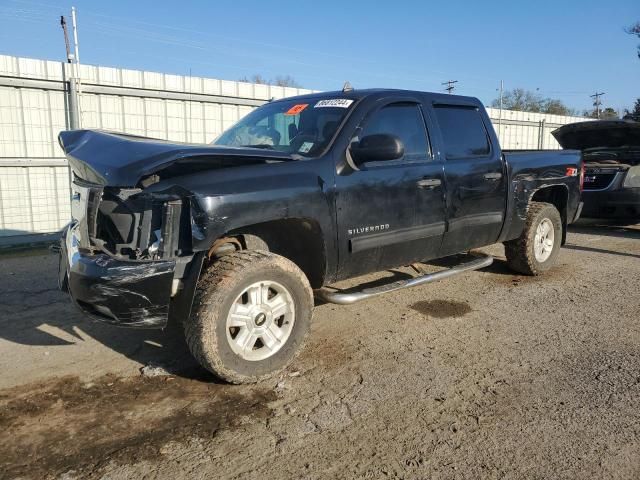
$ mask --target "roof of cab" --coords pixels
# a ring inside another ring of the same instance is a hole
[[[370,89],[356,89],[345,91],[340,90],[336,91],[318,92],[274,100],[274,102],[287,101],[295,101],[313,98],[350,98],[357,100],[370,96],[384,94],[391,96],[395,95],[402,96],[412,95],[413,96],[420,96],[427,95],[435,101],[443,103],[451,103],[466,102],[478,105],[481,105],[480,100],[474,97],[456,95],[434,92],[428,92],[411,90],[384,88],[372,88]]]

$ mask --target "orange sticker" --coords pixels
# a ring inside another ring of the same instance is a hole
[[[297,104],[292,107],[286,112],[285,111],[285,115],[296,115],[298,114],[305,109],[308,105],[309,104]]]

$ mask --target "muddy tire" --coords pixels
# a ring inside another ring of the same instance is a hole
[[[553,266],[559,253],[562,236],[562,220],[559,212],[552,204],[540,202],[531,202],[523,232],[519,238],[504,243],[508,267],[515,271],[527,275],[539,275]]]
[[[283,257],[265,251],[240,251],[223,257],[203,272],[197,286],[191,317],[184,322],[185,336],[191,352],[201,365],[229,383],[253,383],[271,377],[287,366],[302,348],[310,326],[313,307],[313,293],[306,276],[295,264]]]

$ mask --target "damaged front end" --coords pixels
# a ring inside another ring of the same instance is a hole
[[[187,144],[94,130],[61,131],[59,140],[73,172],[72,197],[72,220],[61,242],[60,285],[69,291],[76,304],[93,317],[116,324],[139,327],[163,327],[170,316],[183,317],[189,314],[196,284],[211,232],[211,221],[202,206],[202,198],[180,186],[180,177],[234,167],[292,160],[291,155],[260,149]]]
[[[193,240],[203,239],[202,229],[197,223],[196,204],[191,193],[174,187],[166,191],[145,188],[155,181],[153,177],[146,177],[135,186],[128,187],[111,186],[106,181],[97,184],[95,174],[90,182],[81,177],[93,166],[88,162],[83,162],[86,168],[79,168],[77,156],[72,163],[73,174],[71,207],[72,221],[66,228],[60,243],[59,286],[70,294],[75,304],[93,318],[122,326],[154,328],[162,328],[167,324],[170,314],[182,308],[190,309],[193,291],[201,263],[201,257],[193,251]],[[61,134],[61,143],[68,153],[68,146],[64,145]]]
[[[67,228],[61,242],[60,259],[60,287],[69,291],[75,303],[85,312],[95,318],[124,326],[160,328],[165,326],[169,317],[171,300],[179,291],[188,266],[194,256],[191,247],[191,229],[187,230],[180,227],[191,223],[190,198],[164,194],[149,194],[141,189],[125,189],[89,184],[76,177],[72,186],[72,222]]]

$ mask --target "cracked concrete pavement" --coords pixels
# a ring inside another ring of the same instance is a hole
[[[395,293],[353,306],[317,305],[309,346],[281,377],[253,386],[224,386],[193,363],[176,326],[163,331],[126,330],[87,321],[56,288],[56,258],[48,253],[0,257],[0,478],[225,478],[374,478],[639,478],[640,471],[640,227],[585,224],[572,228],[556,269],[537,279],[514,275],[506,269],[501,245],[484,249],[498,258],[490,268],[438,283]],[[170,365],[177,374],[150,378],[139,375],[139,368],[149,362]],[[366,277],[371,281],[388,273]]]

